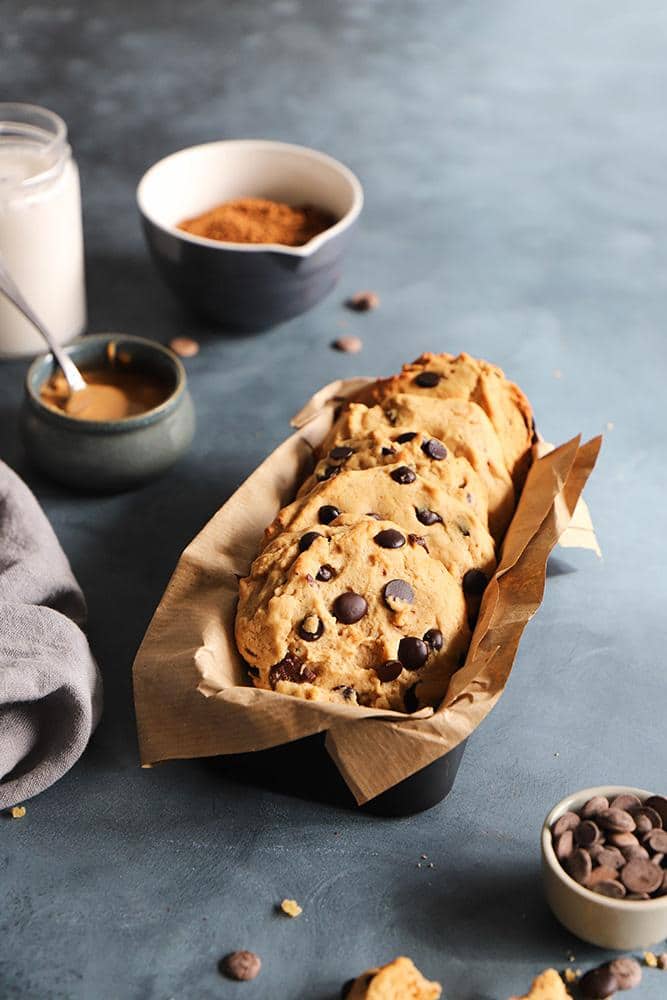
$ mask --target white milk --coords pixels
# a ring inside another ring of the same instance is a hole
[[[50,112],[32,106],[0,104],[0,253],[16,283],[36,313],[60,343],[66,343],[83,332],[86,320],[82,223],[79,175],[67,141],[65,123]],[[0,292],[0,357],[8,358],[32,355],[47,350],[44,341],[17,309]]]

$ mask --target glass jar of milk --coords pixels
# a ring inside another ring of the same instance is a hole
[[[68,143],[66,125],[58,115],[34,105],[0,103],[0,254],[19,288],[36,313],[60,343],[66,343],[83,332],[86,320],[81,200],[78,170]],[[46,349],[42,338],[16,308],[0,292],[0,357],[8,358],[33,355]]]

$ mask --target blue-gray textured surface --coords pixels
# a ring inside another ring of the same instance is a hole
[[[225,997],[331,1000],[346,977],[404,951],[445,984],[448,1000],[504,1000],[546,965],[590,964],[603,956],[560,930],[545,908],[539,877],[538,830],[547,808],[569,790],[608,781],[665,790],[665,422],[667,235],[665,94],[667,90],[667,10],[659,0],[553,2],[538,0],[374,2],[89,0],[57,4],[0,1],[0,72],[6,97],[49,105],[67,119],[83,175],[91,330],[121,329],[166,340],[176,334],[195,334],[203,349],[187,366],[200,422],[190,455],[164,479],[135,493],[101,499],[70,494],[44,482],[26,464],[16,437],[22,363],[0,367],[0,453],[27,478],[48,512],[89,600],[91,640],[106,678],[106,714],[88,753],[70,775],[29,805],[25,820],[0,824],[0,993],[1,997],[158,1000]],[[552,441],[609,430],[588,494],[605,559],[572,550],[557,557],[540,613],[527,629],[506,695],[470,743],[451,799],[427,814],[404,820],[378,820],[243,784],[186,763],[140,771],[129,687],[132,656],[182,548],[224,499],[287,432],[288,416],[325,380],[355,373],[387,373],[423,349],[469,350],[502,364],[534,400],[541,430]],[[321,148],[349,163],[365,184],[367,204],[340,289],[313,312],[260,338],[226,340],[201,329],[172,302],[145,257],[133,200],[135,181],[152,161],[177,148],[214,137],[276,137]],[[237,946],[259,951],[265,970],[252,985],[227,984],[216,972],[216,958]],[[382,308],[363,317],[344,312],[340,298],[361,286],[378,290]],[[366,347],[357,357],[333,353],[328,343],[341,332],[359,333]],[[637,997],[667,996],[667,973],[647,972]],[[277,917],[272,906],[287,894],[305,907],[298,922]],[[437,867],[415,867],[424,852]]]

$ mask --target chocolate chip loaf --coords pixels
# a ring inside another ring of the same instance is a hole
[[[236,627],[237,644],[255,686],[303,698],[410,712],[441,702],[453,672],[463,664],[483,592],[496,564],[496,551],[514,511],[517,494],[530,460],[532,415],[525,397],[496,367],[466,356],[424,355],[398,375],[369,385],[363,401],[346,404],[319,450],[314,471],[302,485],[294,502],[282,509],[265,532],[264,547],[240,587]]]

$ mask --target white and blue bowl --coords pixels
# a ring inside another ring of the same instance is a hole
[[[212,142],[183,149],[155,163],[142,178],[137,188],[137,200],[148,247],[161,275],[175,294],[190,308],[218,326],[222,332],[243,333],[265,330],[309,310],[333,289],[340,276],[344,254],[364,201],[361,183],[347,167],[327,155],[305,147],[267,140],[235,140]],[[337,222],[302,246],[224,242],[193,235],[177,228],[179,223],[206,211],[223,202],[242,197],[260,197],[296,205],[311,204],[331,214]]]

